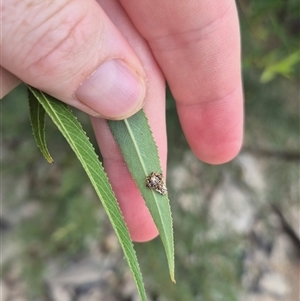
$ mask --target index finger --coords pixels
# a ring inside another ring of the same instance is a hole
[[[223,163],[231,159],[237,154],[241,147],[243,132],[243,102],[241,78],[240,53],[240,43],[238,17],[234,0],[219,1],[205,0],[200,1],[146,0],[137,0],[129,1],[120,0],[138,29],[147,40],[167,80],[175,99],[182,127],[188,142],[196,155],[204,161],[215,164]]]

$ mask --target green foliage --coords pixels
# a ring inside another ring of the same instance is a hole
[[[283,79],[278,79],[269,83],[266,85],[262,85],[259,80],[259,72],[248,73],[244,72],[245,104],[245,126],[248,130],[245,139],[245,145],[257,148],[280,150],[287,149],[285,150],[295,151],[299,150],[299,103],[297,94],[298,90],[297,84]]]
[[[266,83],[274,79],[277,75],[281,75],[287,78],[292,78],[295,72],[294,68],[296,64],[300,63],[300,51],[297,51],[293,53],[282,59],[278,61],[275,61],[275,63],[271,63],[266,67],[261,76],[261,81],[262,83]]]
[[[44,109],[58,128],[67,141],[85,170],[98,196],[102,203],[119,240],[137,286],[138,291],[142,301],[147,300],[142,278],[137,259],[130,236],[119,207],[105,172],[89,140],[83,131],[80,124],[66,105],[46,94],[29,86],[29,91],[36,99],[35,105],[31,104],[31,109],[42,105]],[[59,232],[54,233],[54,240],[58,240],[69,236],[69,232],[81,226],[70,223],[65,228],[61,228]],[[39,123],[32,121],[33,126]],[[40,116],[31,114],[33,116],[39,117]]]
[[[262,1],[256,0],[252,1],[240,0],[239,2],[242,32],[243,50],[244,55],[243,60],[243,64],[244,68],[258,68],[262,70],[261,81],[264,83],[271,81],[278,75],[290,78],[293,78],[299,73],[299,16],[300,6],[299,1],[295,0],[284,1],[280,0],[272,0]]]

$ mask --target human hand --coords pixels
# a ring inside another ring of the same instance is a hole
[[[165,80],[167,80],[175,100],[181,124],[188,142],[196,156],[207,163],[218,164],[231,160],[238,152],[242,144],[243,120],[243,112],[240,58],[240,45],[238,19],[234,0],[194,0],[190,1],[168,0],[106,0],[66,1],[10,0],[2,4],[2,68],[2,94],[6,93],[21,80],[91,115],[92,123],[103,158],[105,167],[111,182],[133,240],[138,241],[150,240],[158,234],[149,212],[132,179],[104,119],[121,119],[131,116],[143,106],[148,117],[159,151],[163,170],[166,171],[166,160],[167,150],[165,126]]]

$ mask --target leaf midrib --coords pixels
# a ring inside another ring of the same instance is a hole
[[[141,164],[144,172],[145,176],[147,176],[147,169],[146,169],[142,155],[140,152],[139,148],[135,140],[135,138],[130,125],[127,119],[124,120],[124,121],[130,136],[132,141],[134,145]],[[159,200],[157,199],[156,194],[152,189],[151,192],[153,196],[156,201],[154,202],[158,210],[159,214],[161,217],[163,216],[160,208],[157,204]],[[161,223],[165,231],[163,232],[166,233],[166,228],[164,223]]]

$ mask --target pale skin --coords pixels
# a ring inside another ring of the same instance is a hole
[[[240,150],[243,133],[243,103],[240,58],[240,38],[237,13],[234,0],[192,0],[188,1],[170,0],[88,0],[84,1],[76,0],[45,1],[31,0],[11,0],[1,4],[3,22],[1,48],[1,98],[22,81],[30,84],[91,115],[91,120],[104,160],[104,164],[108,174],[133,240],[142,242],[150,240],[157,236],[157,230],[145,204],[128,172],[119,150],[106,124],[105,119],[122,119],[130,116],[142,107],[145,109],[159,150],[164,174],[166,170],[167,149],[165,123],[165,81],[167,81],[174,96],[182,128],[189,144],[194,153],[200,160],[212,164],[222,164],[234,158]],[[103,109],[77,100],[74,96],[76,90],[103,62],[116,58],[124,61],[144,82],[145,93],[139,102],[129,102],[125,109],[115,104],[105,103]]]

